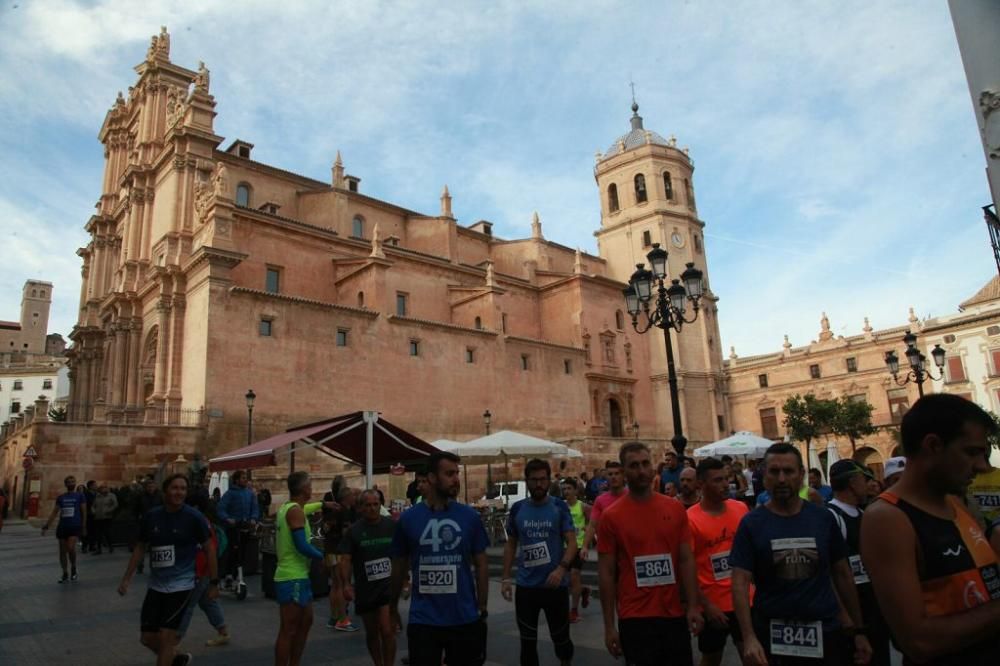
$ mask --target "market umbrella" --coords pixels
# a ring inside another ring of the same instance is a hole
[[[730,436],[694,450],[693,455],[697,457],[719,457],[723,455],[743,455],[752,458],[761,458],[768,448],[773,445],[773,441],[748,431],[740,431]]]

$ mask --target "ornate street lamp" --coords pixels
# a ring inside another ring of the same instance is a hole
[[[487,436],[490,434],[490,430],[492,415],[489,409],[484,411],[482,416],[486,434]],[[487,496],[492,489],[493,483],[491,464],[487,462],[487,478],[486,482],[487,490]]]
[[[245,395],[246,404],[248,413],[248,426],[247,445],[252,444],[252,415],[254,403],[256,396],[253,390],[251,388]]]
[[[634,421],[631,427],[633,434],[633,439],[638,440],[639,434],[639,430],[640,426],[638,421]]]
[[[695,268],[693,263],[687,263],[679,279],[671,279],[667,287],[668,253],[656,242],[647,256],[651,271],[637,263],[637,269],[629,279],[629,287],[623,290],[627,309],[632,319],[633,328],[641,335],[655,327],[663,331],[667,359],[668,375],[674,435],[671,441],[678,456],[682,456],[688,442],[683,434],[676,375],[670,329],[680,332],[685,323],[691,324],[697,319],[701,299],[704,295],[703,272]],[[689,303],[692,313],[689,319],[684,316]],[[639,316],[644,314],[644,322],[640,325]],[[635,424],[636,437],[638,429]]]
[[[902,341],[906,346],[904,353],[911,368],[900,379],[900,362],[896,352],[891,350],[885,353],[885,364],[897,385],[903,386],[912,380],[916,383],[920,397],[924,396],[923,383],[929,379],[934,380],[943,379],[946,351],[937,343],[931,353],[934,363],[938,370],[938,377],[934,376],[928,366],[926,356],[917,348],[917,336],[908,330]]]

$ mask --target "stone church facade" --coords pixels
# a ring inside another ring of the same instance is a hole
[[[493,235],[490,221],[462,224],[452,214],[451,195],[445,185],[435,214],[417,212],[365,195],[337,151],[328,180],[318,180],[254,161],[251,142],[236,139],[226,149],[213,128],[215,105],[208,68],[187,69],[170,61],[170,36],[164,31],[154,38],[134,85],[114,102],[99,133],[106,157],[102,192],[87,228],[92,240],[78,251],[83,263],[79,319],[72,335],[70,421],[121,426],[188,426],[204,428],[203,453],[218,453],[247,441],[246,390],[255,389],[254,435],[268,434],[302,421],[363,409],[379,409],[387,419],[427,438],[465,439],[483,434],[483,410],[493,413],[493,426],[572,441],[600,460],[638,425],[643,439],[665,443],[672,435],[662,334],[636,335],[625,312],[622,291],[636,261],[659,242],[669,250],[670,273],[677,277],[689,261],[705,272],[706,292],[699,320],[675,337],[685,433],[693,446],[712,441],[729,430],[718,323],[692,181],[693,161],[674,141],[645,129],[634,105],[630,130],[595,159],[594,175],[602,204],[597,257],[547,240],[536,213],[529,238],[507,240]]]

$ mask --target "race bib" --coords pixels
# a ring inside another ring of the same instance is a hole
[[[536,567],[549,564],[551,561],[547,542],[541,542],[522,547],[522,565],[526,568]]]
[[[1000,508],[1000,494],[990,492],[992,493],[973,493],[981,509],[996,509]]]
[[[855,584],[865,584],[871,582],[860,555],[849,556],[849,560]]]
[[[368,581],[372,582],[389,578],[391,574],[391,560],[387,557],[364,562],[364,566],[365,576]]]
[[[66,518],[71,518],[75,516],[75,506],[71,505],[62,507],[61,512],[61,517]]]
[[[175,545],[168,545],[166,546],[155,546],[151,548],[150,555],[151,568],[161,568],[172,567],[175,562]]]
[[[725,551],[709,555],[712,567],[714,579],[720,581],[730,579],[732,574],[729,563],[730,551]]]
[[[783,620],[771,619],[770,624],[770,636],[771,654],[778,655],[819,659],[823,658],[823,639],[822,622],[818,621],[810,623],[797,622],[792,620]]]
[[[423,594],[455,594],[457,590],[455,565],[419,565],[419,591]]]
[[[641,588],[675,584],[675,576],[670,553],[645,556],[635,557],[634,563],[637,587]]]

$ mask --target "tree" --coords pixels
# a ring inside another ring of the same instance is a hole
[[[797,394],[787,399],[781,408],[786,416],[783,422],[792,440],[803,441],[808,447],[813,439],[831,430],[838,403],[834,400],[817,398],[814,394],[809,393],[804,396]]]
[[[856,440],[872,434],[876,431],[871,421],[873,406],[865,400],[854,400],[845,395],[835,402],[836,407],[831,424],[831,431],[836,435],[848,438],[852,448],[852,457],[856,452]]]

